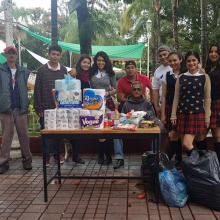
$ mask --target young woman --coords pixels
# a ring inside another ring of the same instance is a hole
[[[194,138],[197,136],[201,138],[204,138],[207,132],[207,128],[209,127],[211,111],[211,85],[209,76],[201,71],[199,65],[200,60],[199,55],[195,52],[190,51],[185,55],[186,65],[188,72],[181,74],[177,80],[175,87],[175,92],[173,104],[172,109],[171,120],[173,125],[177,125],[177,132],[181,137],[182,141],[182,145],[187,152],[189,156],[194,148],[193,143]]]
[[[76,74],[77,72],[76,78],[80,80],[81,82],[81,86],[82,90],[86,88],[90,88],[91,86],[90,87],[91,70],[91,57],[88,55],[81,55],[81,56],[78,61],[76,65]]]
[[[215,139],[215,150],[218,156],[218,157],[220,161],[220,45],[214,44],[210,47],[205,69],[207,74],[210,76],[211,84],[211,98],[212,102],[211,107],[211,114],[210,127],[212,131],[212,134]]]
[[[174,97],[176,80],[182,72],[183,71],[182,58],[180,54],[176,52],[171,52],[168,56],[169,65],[172,69],[173,70],[167,72],[163,78],[162,85],[162,95],[161,116],[161,120],[169,132],[169,141],[170,139],[168,154],[168,156],[171,160],[175,153],[176,155],[176,163],[178,164],[181,162],[182,158],[182,146],[176,131],[176,126],[173,126],[170,120],[172,109],[173,101]]]
[[[70,72],[69,74],[73,77],[75,78],[75,77],[81,81],[81,87],[82,91],[84,88],[90,88],[90,84],[91,68],[91,59],[89,55],[81,55],[76,65],[76,69],[73,68]],[[70,142],[72,146],[72,151],[73,153],[72,158],[73,162],[80,163],[78,164],[82,164],[86,163],[81,159],[79,155],[80,154],[79,141],[77,140],[70,140]]]
[[[116,94],[116,79],[111,62],[108,56],[105,52],[100,51],[95,55],[94,60],[94,61],[91,72],[91,79],[90,84],[91,82],[91,88],[98,89],[105,89],[106,93],[106,107],[110,109],[110,110],[114,110],[114,103],[112,100],[111,96],[115,94]],[[105,143],[101,142],[99,143],[100,147],[99,152],[98,163],[101,164],[108,165],[112,163],[112,160],[110,152],[110,147]]]

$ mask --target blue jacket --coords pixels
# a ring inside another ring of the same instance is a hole
[[[3,64],[0,64],[0,113],[4,113],[11,112],[12,110],[11,90],[10,84],[11,82],[11,71],[7,63]],[[20,107],[20,111],[23,115],[24,114],[28,112],[28,94],[27,83],[29,75],[30,72],[26,69],[20,66],[16,66],[17,70],[16,75],[16,82],[18,87]]]

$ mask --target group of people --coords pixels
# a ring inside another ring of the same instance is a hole
[[[137,111],[146,111],[153,121],[156,117],[160,118],[168,132],[169,142],[168,155],[171,160],[175,154],[176,164],[181,163],[183,148],[189,156],[194,148],[194,139],[196,139],[196,146],[200,149],[206,149],[205,137],[210,127],[215,141],[215,149],[219,158],[220,156],[220,48],[217,44],[213,44],[210,48],[205,69],[201,68],[199,55],[195,52],[189,51],[184,58],[178,52],[172,51],[166,46],[162,46],[158,48],[158,57],[161,65],[155,71],[152,83],[150,79],[137,71],[135,61],[131,60],[125,62],[125,68],[126,76],[121,78],[116,84],[116,78],[111,61],[106,53],[101,51],[97,53],[93,59],[88,55],[81,55],[74,69],[68,73],[67,70],[60,62],[62,50],[59,46],[50,46],[48,55],[49,59],[48,63],[39,68],[36,79],[34,93],[34,107],[40,118],[40,123],[42,130],[44,127],[44,110],[56,108],[52,91],[55,86],[55,80],[64,78],[65,74],[69,74],[74,77],[80,80],[82,89],[86,88],[105,89],[106,93],[106,109],[113,111],[117,110],[120,112],[126,113],[132,110]],[[23,161],[23,168],[30,171],[32,159],[29,146],[27,122],[28,104],[27,87],[28,71],[16,64],[17,54],[17,49],[14,47],[7,47],[4,52],[8,61],[0,67],[0,114],[2,126],[2,140],[0,160],[0,174],[5,172],[9,169],[10,149],[13,136],[14,126],[16,127],[21,148]],[[110,141],[101,139],[97,141],[99,145],[98,159],[98,163],[102,165],[108,165],[112,163]],[[47,154],[47,165],[49,165],[52,157],[56,161],[59,144],[57,140],[43,137],[42,141],[43,147]],[[112,166],[116,169],[124,165],[123,139],[113,139],[115,161]],[[84,160],[80,157],[79,150],[79,142],[75,140],[69,140],[73,149],[73,155],[72,160],[77,163],[84,164]],[[146,92],[148,89],[150,96],[150,100],[146,100]],[[113,96],[117,95],[118,105],[114,102]],[[62,158],[59,163],[63,163]]]
[[[189,157],[195,148],[203,150],[207,149],[206,136],[210,128],[215,142],[214,147],[218,157],[220,160],[220,93],[219,89],[220,83],[220,48],[218,44],[212,44],[209,49],[207,61],[203,69],[200,63],[200,58],[198,53],[190,51],[186,53],[184,58],[177,52],[171,52],[168,47],[159,48],[158,53],[161,64],[156,71],[153,81],[153,101],[158,116],[160,116],[161,120],[168,130],[169,138],[169,144],[168,155],[170,159],[175,155],[176,163],[180,165],[182,158],[182,151],[184,150]]]

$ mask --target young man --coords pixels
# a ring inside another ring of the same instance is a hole
[[[14,133],[14,125],[16,128],[17,132],[22,154],[23,169],[28,170],[32,170],[32,157],[29,146],[28,127],[27,112],[28,114],[28,97],[27,82],[29,74],[28,70],[16,64],[17,56],[17,50],[14,46],[10,46],[5,48],[4,53],[8,61],[4,64],[0,65],[0,115],[2,127],[2,141],[0,159],[0,174],[5,173],[9,168],[10,150]]]
[[[117,94],[118,100],[120,103],[119,107],[119,111],[121,111],[123,104],[127,101],[128,97],[132,94],[132,83],[136,81],[140,82],[142,86],[142,93],[145,98],[146,94],[146,89],[147,87],[150,91],[150,95],[152,90],[151,83],[151,82],[148,77],[137,72],[136,65],[135,61],[130,60],[125,63],[125,66],[126,76],[122,78],[118,81],[117,90]],[[114,169],[116,169],[124,165],[123,143],[122,139],[114,139],[114,148],[115,160],[113,165]]]
[[[131,95],[131,86],[132,82],[136,81],[140,81],[142,85],[143,89],[142,92],[145,97],[146,95],[146,89],[147,87],[150,91],[150,94],[151,96],[152,88],[151,82],[148,77],[139,73],[136,68],[136,64],[135,61],[130,60],[132,61],[127,61],[125,64],[125,68],[126,76],[122,78],[118,81],[117,90],[117,96],[118,100],[120,103],[120,107],[122,107],[124,102],[126,101],[129,95]]]
[[[55,87],[55,80],[59,79],[63,79],[65,74],[67,74],[67,69],[62,65],[60,63],[61,54],[62,50],[60,46],[50,46],[48,55],[49,59],[48,63],[39,68],[37,75],[35,84],[34,97],[34,106],[35,110],[39,116],[40,117],[40,121],[41,129],[45,128],[44,127],[44,110],[56,108],[52,91]],[[43,143],[43,147],[47,154],[47,165],[49,165],[50,157],[50,153],[54,153],[54,158],[56,161],[57,157],[57,151],[59,146],[59,142],[54,139],[44,138],[42,139]],[[65,161],[61,160],[60,159],[60,163],[63,163]]]
[[[152,87],[153,101],[154,107],[157,115],[159,118],[161,110],[160,105],[161,101],[162,89],[162,84],[163,76],[168,72],[172,70],[168,63],[168,56],[171,51],[169,47],[165,46],[159,46],[157,54],[158,52],[159,61],[161,65],[155,71],[152,83]]]

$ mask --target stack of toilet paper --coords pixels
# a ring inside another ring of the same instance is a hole
[[[50,130],[63,130],[80,129],[80,120],[79,122],[80,109],[64,109],[60,108],[62,109],[55,109],[45,110],[44,113],[44,117],[45,129]]]
[[[68,123],[68,116],[67,109],[57,109],[56,112],[56,128],[59,130],[67,130],[69,128]]]
[[[91,110],[81,109],[80,111],[80,115],[79,119],[81,128],[95,128],[100,129],[104,128],[104,111],[100,110]]]
[[[78,129],[82,126],[80,126],[79,117],[80,113],[80,109],[69,109],[67,110],[68,120],[68,128],[71,129]]]
[[[55,98],[57,102],[58,106],[58,108],[81,108],[82,104],[82,99],[81,82],[80,80],[72,78],[72,77],[68,75],[64,77],[66,78],[65,79],[57,80],[55,80]]]
[[[44,121],[45,129],[50,130],[56,130],[56,109],[52,109],[48,110],[45,110],[44,113]]]
[[[81,89],[79,90],[61,91],[56,91],[55,94],[56,100],[58,104],[58,108],[81,108],[82,104],[82,93]]]

